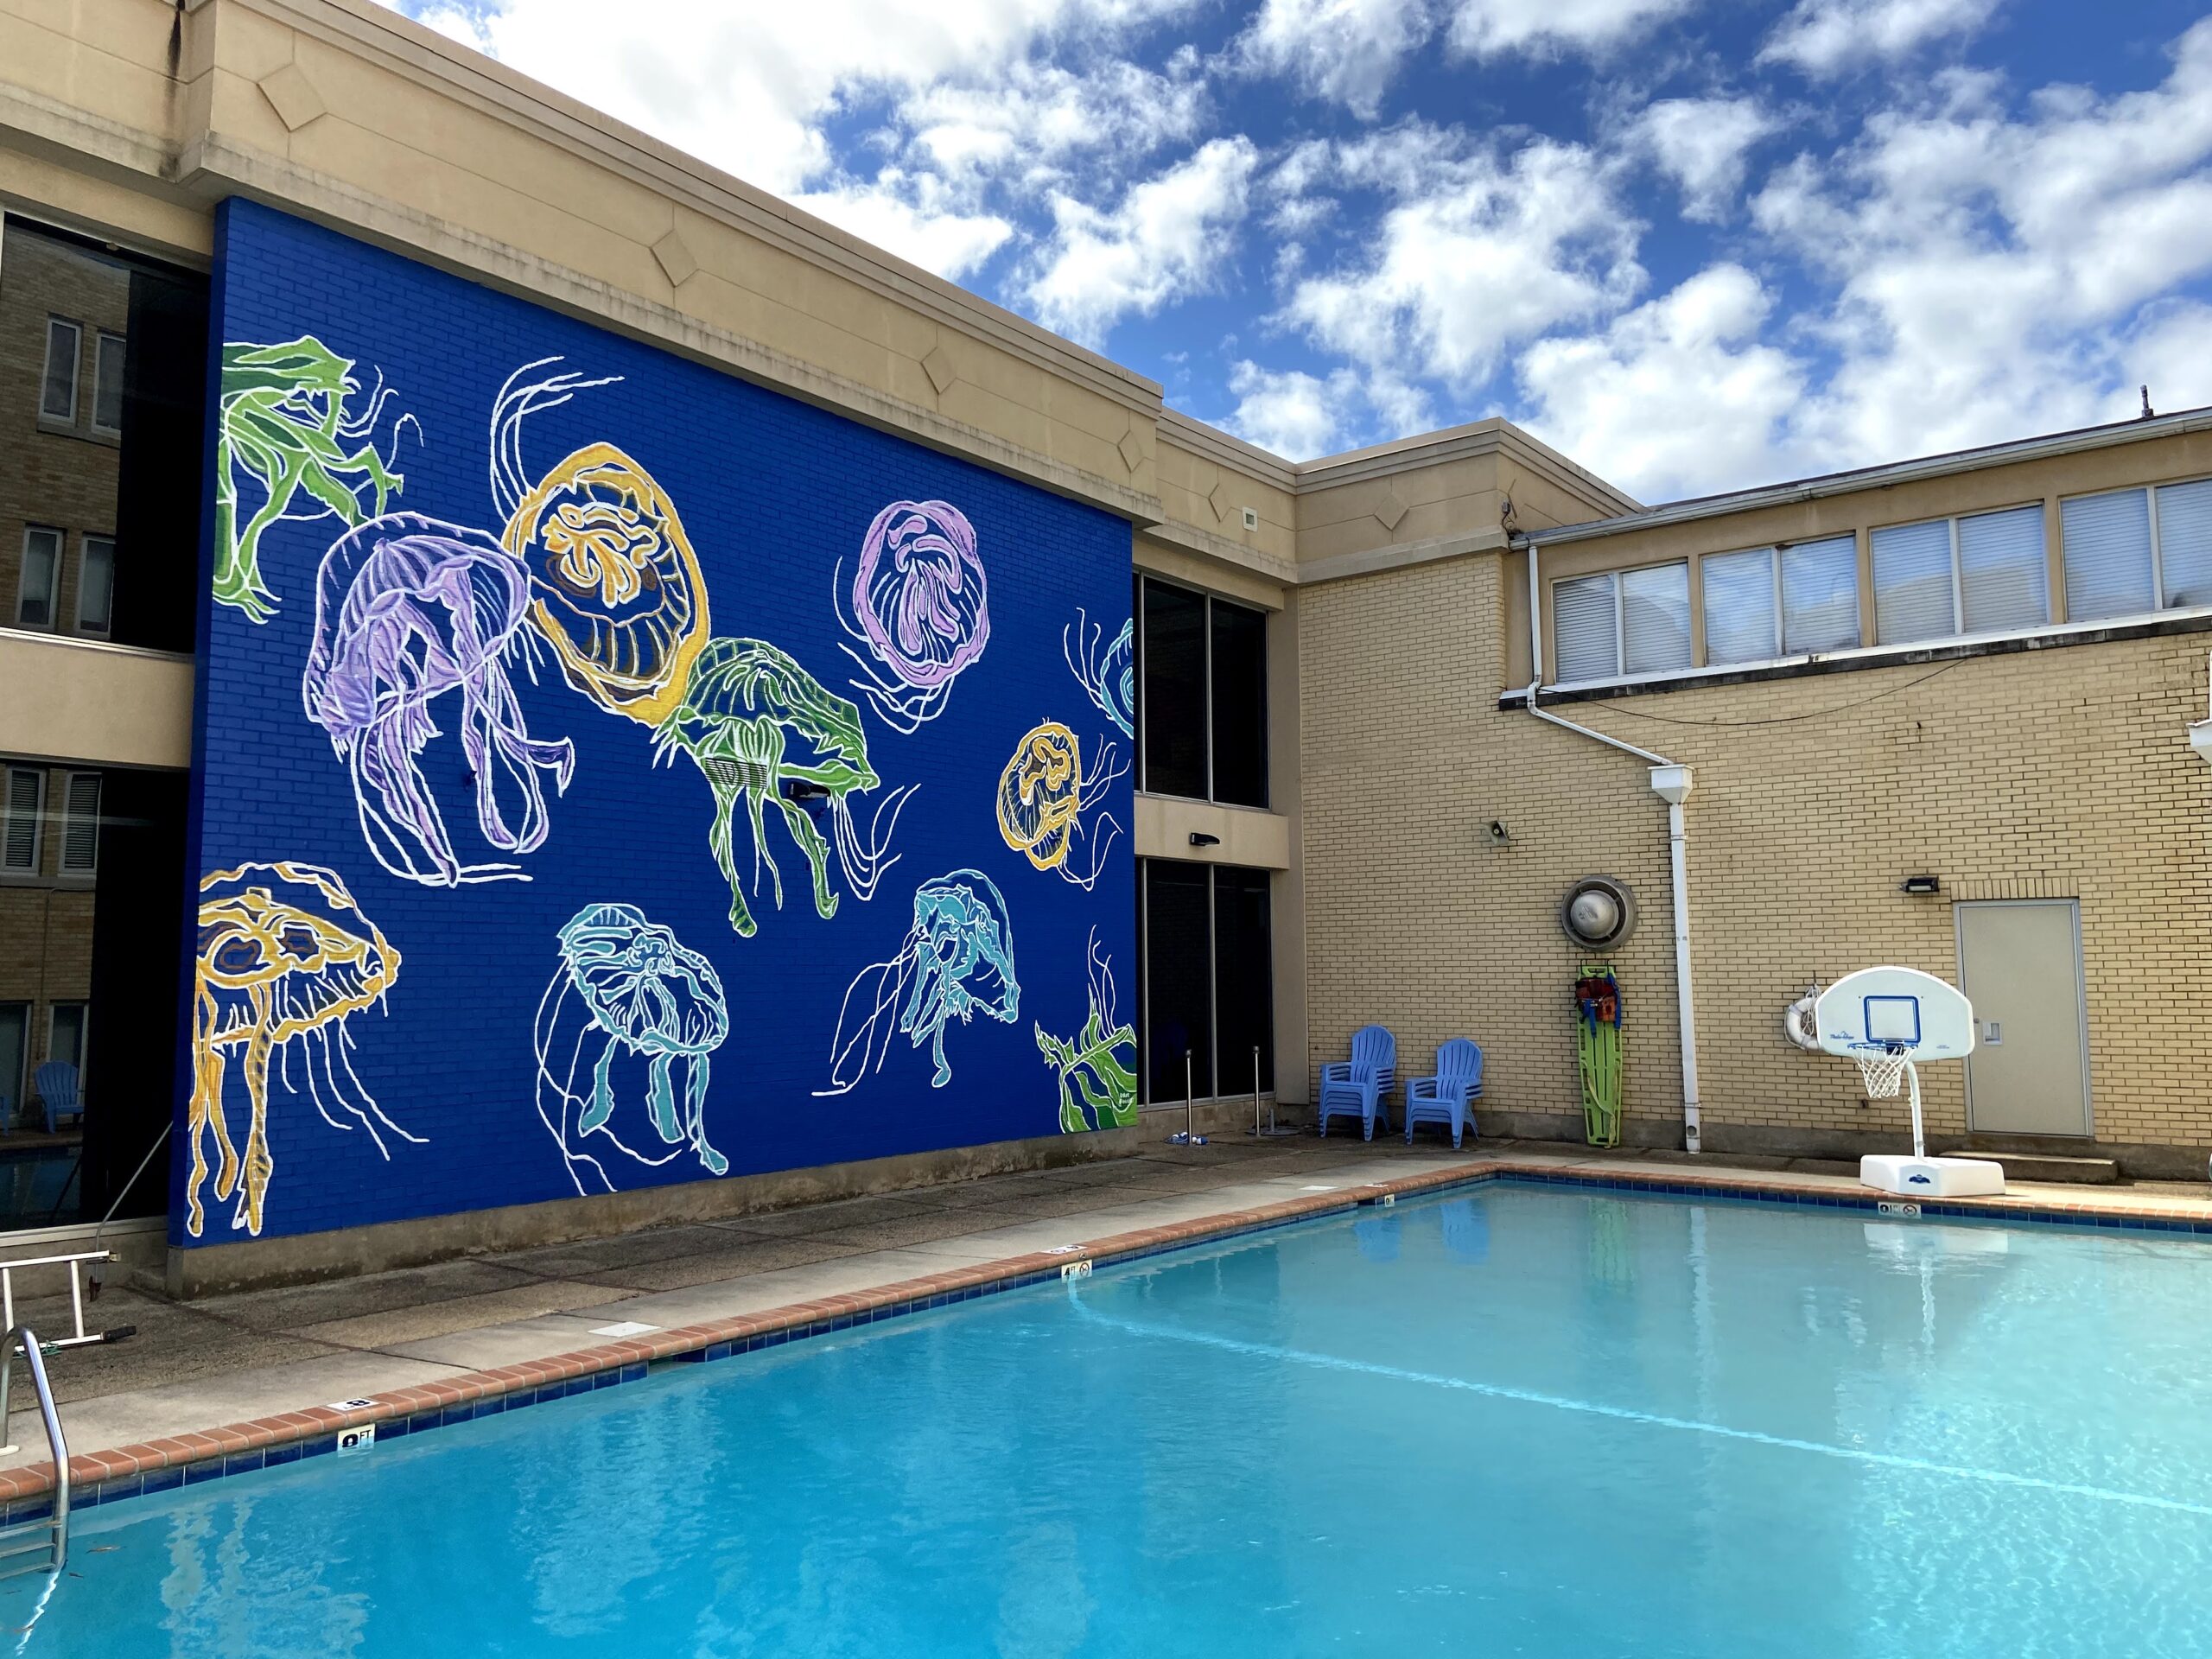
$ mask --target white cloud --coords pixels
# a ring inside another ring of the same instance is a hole
[[[1211,140],[1179,164],[1128,189],[1113,211],[1101,211],[1061,194],[1052,200],[1054,231],[1027,274],[1024,288],[1039,321],[1087,344],[1101,345],[1116,321],[1132,312],[1150,315],[1171,302],[1208,288],[1234,245],[1236,230],[1244,217],[1251,178],[1259,159],[1255,146],[1242,136]]]
[[[1363,119],[1373,119],[1403,60],[1425,44],[1435,27],[1430,0],[1266,0],[1236,44],[1245,66],[1259,72],[1289,76],[1315,95],[1343,105]]]
[[[1033,188],[1046,188],[1080,160],[1092,178],[1102,158],[1109,165],[1127,163],[1157,149],[1186,143],[1195,136],[1207,104],[1205,84],[1189,76],[1156,73],[1123,60],[1103,57],[1086,61],[1080,74],[1060,65],[1025,61],[1011,65],[995,79],[938,82],[918,88],[899,104],[897,118],[912,134],[908,152],[953,182],[970,188],[992,176],[1018,181]]]
[[[2032,100],[2024,118],[2007,112],[1988,78],[1951,73],[1929,108],[1877,117],[1857,147],[1827,165],[1804,157],[1776,175],[1753,201],[1754,221],[1834,288],[1835,300],[1800,325],[1841,362],[1796,419],[1799,433],[1838,465],[1937,451],[2102,419],[2129,400],[2145,307],[2212,273],[2212,19],[2177,41],[2172,71],[2158,88],[2099,99],[2079,89],[2050,89]]]
[[[1777,130],[1780,124],[1760,100],[1746,98],[1669,99],[1650,104],[1636,123],[1634,137],[1649,149],[1656,164],[1682,191],[1684,218],[1714,223],[1726,217],[1743,186],[1750,147]]]
[[[1802,0],[1777,25],[1758,54],[1760,61],[1789,62],[1813,77],[1828,76],[1871,60],[1899,58],[1935,40],[1978,31],[1993,14],[2002,0]]]
[[[2102,418],[2121,419],[2139,411],[2139,388],[2146,385],[2154,407],[2159,412],[2212,405],[2212,306],[2192,301],[2178,301],[2148,307],[2137,328],[2121,347],[2118,380]]]
[[[1596,54],[1611,50],[1645,33],[1662,22],[1690,10],[1699,0],[1456,0],[1448,37],[1453,49],[1465,55],[1483,58],[1515,52],[1554,56],[1569,49]]]
[[[1669,293],[1618,315],[1599,333],[1538,341],[1521,354],[1518,378],[1533,403],[1526,422],[1543,439],[1639,497],[1654,499],[1762,481],[1772,476],[1788,450],[1787,422],[1802,394],[1802,370],[1783,353],[1757,340],[1772,302],[1753,275],[1737,264],[1723,264],[1702,270]]]
[[[1338,370],[1325,379],[1300,371],[1269,371],[1248,359],[1233,364],[1229,390],[1241,400],[1224,424],[1236,435],[1292,461],[1309,460],[1340,447],[1347,410],[1360,400],[1357,378],[1350,370]]]
[[[1504,349],[1560,325],[1605,314],[1628,301],[1643,280],[1633,255],[1637,228],[1615,201],[1605,168],[1590,150],[1541,138],[1507,156],[1433,128],[1408,126],[1339,149],[1335,161],[1342,182],[1382,190],[1395,199],[1370,238],[1372,256],[1297,281],[1276,319],[1367,370],[1406,384],[1436,379],[1478,384],[1491,375]]]
[[[977,269],[1015,233],[1013,224],[994,213],[962,212],[946,204],[943,185],[930,177],[911,178],[894,168],[886,168],[869,184],[845,182],[830,190],[798,193],[790,198],[793,204],[834,224],[864,240],[948,279],[957,279]]]
[[[400,0],[427,22],[601,110],[770,191],[790,195],[826,170],[830,158],[820,124],[854,88],[919,89],[956,76],[976,83],[1056,38],[1111,32],[1184,8],[1192,0],[804,0],[804,3],[733,5],[721,0]]]

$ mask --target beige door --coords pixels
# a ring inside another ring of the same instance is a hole
[[[1955,905],[1961,988],[1974,1007],[1976,1047],[1966,1064],[1968,1124],[1977,1133],[2085,1136],[2091,1134],[2077,902],[2073,900],[1972,902]]]

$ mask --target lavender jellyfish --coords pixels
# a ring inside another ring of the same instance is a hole
[[[941,712],[957,676],[982,655],[989,636],[986,579],[974,528],[959,510],[943,501],[899,501],[885,507],[870,524],[849,588],[839,562],[833,583],[838,620],[852,642],[842,646],[866,677],[849,682],[887,726],[909,735]]]
[[[1135,690],[1133,642],[1134,620],[1125,620],[1111,641],[1107,640],[1103,626],[1090,623],[1086,613],[1078,609],[1078,621],[1063,631],[1064,658],[1090,699],[1128,739],[1135,736]]]
[[[579,1195],[587,1193],[586,1171],[596,1192],[617,1191],[594,1139],[645,1168],[661,1166],[690,1148],[709,1175],[726,1174],[729,1161],[707,1140],[703,1118],[712,1054],[728,1034],[728,1012],[723,988],[710,963],[630,904],[604,903],[585,906],[559,931],[561,964],[548,984],[534,1022],[537,1112],[557,1144]],[[645,1113],[652,1129],[671,1150],[652,1154],[629,1145],[615,1129],[614,1067],[625,1055],[646,1060]],[[671,1072],[677,1058],[686,1062],[680,1103]]]
[[[380,865],[397,876],[431,887],[528,877],[511,863],[464,864],[457,855],[421,761],[423,748],[440,734],[429,705],[449,690],[461,692],[460,736],[474,787],[479,830],[488,844],[505,852],[527,853],[543,842],[550,825],[541,772],[564,791],[574,770],[573,744],[531,740],[505,665],[533,637],[522,629],[529,601],[529,582],[520,564],[490,535],[404,512],[371,520],[342,537],[324,556],[318,582],[315,635],[302,687],[306,714],[329,734],[337,755],[348,765],[364,838]],[[512,823],[503,793],[514,798]]]
[[[913,1047],[930,1044],[934,1067],[932,1087],[943,1088],[952,1076],[944,1049],[944,1027],[955,1018],[966,1024],[978,1013],[1009,1025],[1018,1019],[1019,995],[1006,902],[995,884],[979,871],[963,868],[923,881],[915,893],[912,924],[893,959],[863,969],[846,992],[833,1045],[831,1084],[817,1096],[846,1093],[881,1066],[895,1034],[906,1033]]]

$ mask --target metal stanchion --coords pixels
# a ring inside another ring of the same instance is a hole
[[[1170,1144],[1190,1146],[1202,1146],[1207,1144],[1205,1138],[1195,1135],[1193,1064],[1192,1050],[1185,1048],[1186,1129],[1170,1137]]]
[[[1278,1126],[1275,1121],[1275,1100],[1270,1096],[1268,1107],[1266,1128],[1262,1128],[1260,1123],[1259,1099],[1261,1091],[1261,1046],[1255,1044],[1253,1048],[1253,1094],[1255,1114],[1255,1123],[1251,1133],[1255,1138],[1265,1139],[1283,1137],[1298,1134],[1296,1130]]]

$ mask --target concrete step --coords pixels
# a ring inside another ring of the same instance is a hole
[[[2120,1173],[2116,1162],[2108,1159],[2089,1156],[2005,1151],[1967,1146],[1953,1155],[1998,1162],[2002,1166],[2008,1181],[2044,1182],[2074,1184],[2111,1184],[2119,1181]]]

